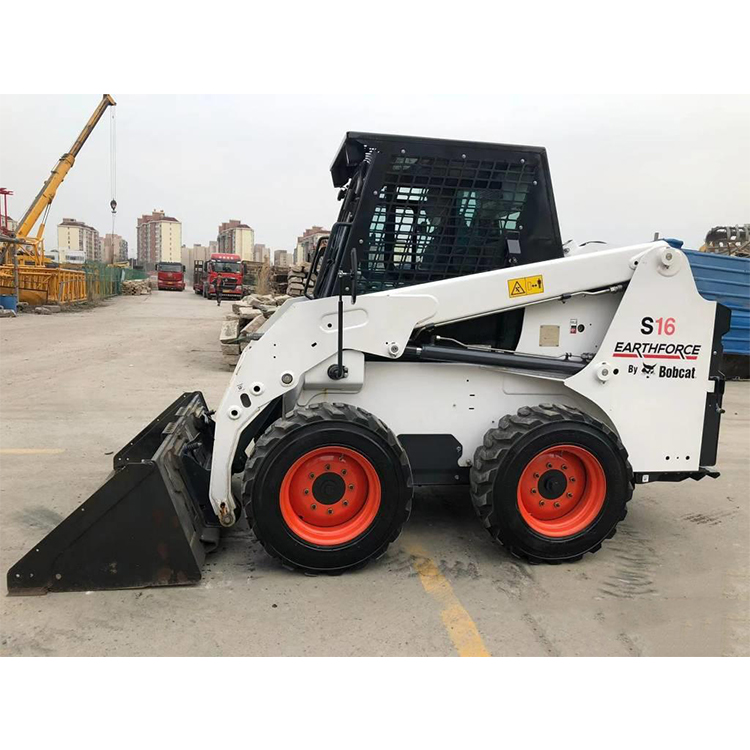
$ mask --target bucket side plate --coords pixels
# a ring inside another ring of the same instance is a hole
[[[206,553],[218,544],[219,530],[205,521],[205,499],[191,496],[191,486],[186,482],[182,456],[186,447],[201,440],[200,418],[207,412],[202,393],[184,393],[114,458],[115,468],[105,483],[11,568],[6,579],[10,595],[39,594],[50,592],[133,588],[194,583],[201,579],[201,569]],[[151,457],[145,458],[137,451],[126,452],[134,445],[156,447]]]

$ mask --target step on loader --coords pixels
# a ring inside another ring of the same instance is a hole
[[[729,310],[699,296],[680,242],[671,240],[614,248],[561,242],[545,149],[349,132],[330,169],[342,206],[328,242],[316,249],[304,296],[287,300],[248,341],[216,412],[210,411],[200,392],[183,394],[115,456],[113,472],[103,486],[8,571],[8,591],[13,594],[185,584],[199,581],[204,556],[216,547],[222,530],[245,516],[264,548],[286,566],[310,573],[341,573],[381,557],[409,517],[414,485],[454,485],[469,493],[481,525],[512,554],[536,563],[575,561],[613,536],[637,484],[714,477],[723,389],[721,336],[729,329]]]

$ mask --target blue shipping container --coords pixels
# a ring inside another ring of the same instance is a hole
[[[731,309],[732,313],[730,330],[723,338],[724,353],[750,356],[750,258],[741,258],[689,250],[684,251],[689,260],[698,291],[704,298],[717,301]]]

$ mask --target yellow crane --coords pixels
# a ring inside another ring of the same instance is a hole
[[[36,257],[36,264],[43,264],[43,247],[41,247],[45,226],[46,215],[59,188],[69,171],[75,163],[75,159],[88,138],[108,107],[117,105],[111,95],[105,94],[83,129],[73,144],[70,150],[61,157],[55,166],[36,197],[20,220],[15,233],[16,240],[24,243]],[[41,215],[45,214],[35,236],[31,234]]]
[[[42,291],[47,300],[66,301],[85,298],[85,280],[83,272],[59,270],[57,274],[52,274],[53,269],[45,268],[43,239],[47,215],[58,189],[75,162],[76,157],[106,110],[117,103],[110,95],[105,94],[68,152],[62,155],[37,195],[21,219],[12,237],[3,237],[0,241],[2,252],[3,264],[0,268],[0,288],[12,286],[20,299],[22,292],[28,292],[27,296],[38,297]],[[26,265],[23,275],[26,283],[19,284],[18,259]],[[117,208],[114,198],[111,203],[112,212]],[[41,218],[35,234],[31,234]],[[37,268],[29,269],[27,264]]]

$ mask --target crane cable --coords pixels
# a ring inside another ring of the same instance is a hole
[[[111,197],[110,206],[112,214],[112,240],[114,243],[115,227],[115,222],[117,206],[116,195],[116,120],[115,107],[110,107],[110,189]]]

